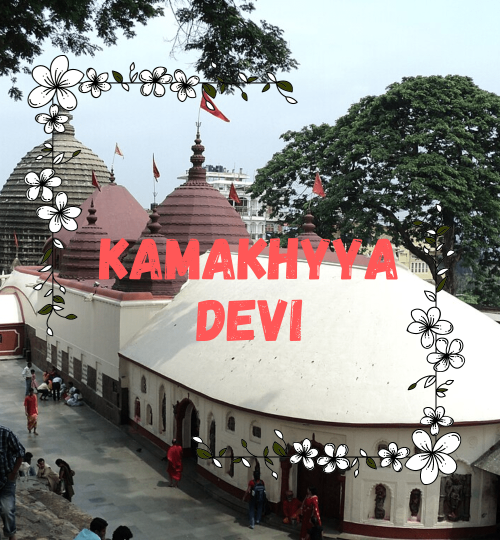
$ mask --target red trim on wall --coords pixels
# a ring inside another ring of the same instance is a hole
[[[129,419],[129,424],[133,430],[137,431],[139,434],[149,440],[161,449],[167,452],[170,445],[140,425],[136,423],[133,419]]]
[[[348,533],[387,539],[431,539],[435,540],[444,539],[456,539],[475,538],[496,533],[496,525],[485,527],[463,527],[435,528],[431,529],[425,528],[409,528],[380,526],[365,524],[360,524],[344,521],[343,526],[343,532]]]

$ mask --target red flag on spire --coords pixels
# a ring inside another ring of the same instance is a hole
[[[101,191],[101,187],[98,181],[94,172],[93,170],[92,173],[92,185],[98,189],[100,191]]]
[[[153,155],[153,174],[156,181],[158,181],[159,176],[160,178],[160,173],[156,165],[154,158],[154,153]]]
[[[119,155],[120,157],[124,158],[124,156],[119,147],[117,143],[115,143],[115,154]]]
[[[313,193],[314,193],[324,198],[326,195],[324,191],[320,177],[318,172],[317,171],[313,189]]]
[[[230,189],[229,195],[229,199],[231,199],[237,203],[235,204],[241,204],[241,202],[238,196],[235,188],[234,183],[232,183]]]
[[[211,114],[227,122],[231,121],[217,108],[215,104],[207,94],[205,91],[203,91],[201,100],[200,107]]]

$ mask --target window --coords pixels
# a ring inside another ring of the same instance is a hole
[[[147,423],[148,425],[152,425],[153,423],[153,415],[151,406],[148,403],[147,408]]]
[[[147,385],[145,376],[143,375],[141,379],[141,392],[143,393],[147,393]]]
[[[379,454],[379,451],[383,449],[386,450],[388,450],[388,444],[384,442],[382,442],[378,444],[377,450],[377,454]],[[380,458],[380,462],[382,462],[382,458]]]
[[[138,397],[136,397],[134,404],[134,421],[137,423],[139,423],[141,419],[141,406],[140,401]]]
[[[235,419],[233,416],[229,416],[227,422],[227,429],[234,432],[235,430]]]
[[[210,424],[209,433],[209,447],[212,453],[212,455],[216,455],[216,425],[215,420],[212,420]]]
[[[420,511],[421,505],[421,500],[422,494],[419,489],[413,489],[410,494],[409,506],[410,516],[409,521],[420,521],[420,517],[421,513]]]
[[[261,429],[259,426],[253,425],[252,428],[252,435],[257,438],[261,438]]]
[[[226,472],[230,477],[234,477],[234,454],[232,448],[228,445],[226,452],[226,453],[228,457],[225,461],[226,461]]]

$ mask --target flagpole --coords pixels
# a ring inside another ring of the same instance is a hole
[[[113,173],[114,161],[116,153],[116,149],[117,143],[115,143],[115,150],[113,154],[112,164],[111,168],[111,172]]]
[[[157,193],[155,190],[155,184],[157,181],[156,176],[155,178],[154,169],[153,171],[153,191],[154,201],[153,205],[155,209],[156,207],[156,197]],[[153,155],[153,164],[155,163],[154,160],[154,152]]]

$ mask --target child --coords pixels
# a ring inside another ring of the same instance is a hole
[[[33,388],[36,393],[36,391],[39,385],[38,384],[36,380],[35,371],[36,370],[32,369],[30,370],[31,374],[31,388]]]

